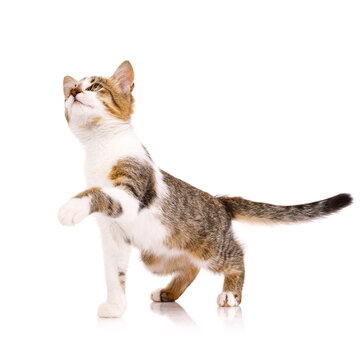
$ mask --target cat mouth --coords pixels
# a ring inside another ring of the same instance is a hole
[[[84,104],[79,100],[75,98],[74,97],[74,102],[72,103],[78,103],[82,105],[86,105]]]
[[[79,100],[75,98],[73,104],[77,103],[78,104],[89,107],[93,107],[89,105],[84,103]]]

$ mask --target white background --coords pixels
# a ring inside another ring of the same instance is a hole
[[[5,359],[178,359],[182,358],[291,359],[359,359],[360,246],[359,225],[359,163],[360,27],[358,1],[155,1],[34,1],[3,2],[0,9],[1,51],[1,149],[0,325],[1,335],[0,358]],[[133,122],[138,135],[161,168],[211,193],[238,195],[254,200],[282,204],[294,204],[314,201],[343,192],[353,193],[355,204],[336,215],[310,224],[272,227],[238,224],[237,233],[246,250],[246,278],[241,309],[217,309],[216,296],[221,290],[222,278],[203,271],[176,304],[151,304],[149,297],[152,290],[166,284],[168,278],[157,277],[146,271],[135,248],[129,266],[127,291],[128,307],[123,319],[97,319],[96,308],[105,298],[101,246],[95,222],[91,217],[74,228],[62,227],[57,220],[57,209],[70,197],[84,189],[83,149],[69,131],[63,113],[62,79],[66,74],[78,78],[93,75],[109,76],[124,59],[129,59],[134,66],[136,107]]]

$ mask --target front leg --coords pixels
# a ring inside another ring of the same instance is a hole
[[[58,215],[59,220],[61,224],[69,226],[74,225],[80,222],[89,215],[96,212],[114,218],[116,218],[125,213],[127,217],[135,216],[138,210],[139,204],[135,198],[123,190],[116,188],[105,188],[93,187],[82,192],[72,198],[60,208]]]
[[[130,252],[130,246],[125,241],[125,239],[121,229],[117,223],[111,220],[98,216],[98,222],[100,227],[102,238],[104,257],[105,273],[107,289],[107,298],[106,302],[100,305],[98,309],[98,317],[107,318],[121,317],[126,308],[125,287],[125,280],[128,263]]]

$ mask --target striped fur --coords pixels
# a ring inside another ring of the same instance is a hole
[[[233,219],[240,221],[252,221],[282,223],[302,222],[311,220],[329,215],[351,204],[352,200],[351,196],[348,194],[340,194],[333,197],[323,200],[306,204],[287,206],[281,206],[247,200],[240,197],[219,197],[219,199],[225,206],[228,212]]]
[[[113,198],[104,192],[99,188],[94,187],[86,190],[76,195],[75,197],[80,199],[84,197],[90,197],[90,210],[89,215],[95,212],[102,213],[105,215],[112,217],[119,217],[122,212],[122,208],[119,202],[113,200]]]

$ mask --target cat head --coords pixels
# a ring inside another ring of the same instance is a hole
[[[110,78],[106,78],[97,76],[86,77],[79,81],[69,76],[65,76],[63,86],[65,101],[65,117],[71,129],[76,133],[83,132],[92,132],[97,129],[112,125],[129,123],[133,108],[133,98],[131,93],[134,86],[134,74],[133,69],[129,61],[124,61]]]

